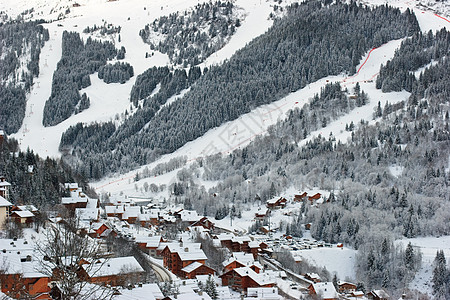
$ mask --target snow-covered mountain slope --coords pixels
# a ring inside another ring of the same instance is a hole
[[[375,79],[378,74],[380,66],[392,58],[402,40],[397,40],[388,43],[367,53],[357,67],[358,73],[350,77],[342,75],[323,78],[271,104],[262,106],[237,119],[210,130],[203,136],[185,145],[173,153],[164,156],[154,163],[123,175],[106,178],[95,184],[99,191],[104,190],[113,192],[126,191],[131,194],[136,193],[136,186],[153,183],[159,184],[173,182],[176,178],[176,170],[157,177],[143,179],[138,182],[130,184],[129,180],[135,177],[136,172],[142,173],[145,167],[152,168],[161,162],[166,162],[176,157],[187,156],[189,162],[195,161],[196,158],[218,153],[229,154],[235,149],[245,147],[258,135],[266,133],[269,126],[273,125],[279,120],[285,118],[288,111],[296,107],[302,107],[315,94],[320,93],[320,89],[328,82],[339,82],[351,91],[358,81],[362,89],[369,94],[370,102],[364,106],[356,109],[349,114],[329,124],[320,130],[312,133],[309,137],[300,142],[300,146],[318,135],[327,136],[331,133],[339,140],[345,143],[352,133],[345,130],[345,125],[352,123],[357,124],[362,120],[374,123],[378,120],[372,120],[373,112],[379,101],[383,108],[387,101],[392,104],[405,100],[409,97],[409,93],[404,92],[383,93],[375,88]],[[409,8],[414,10],[423,31],[436,30],[443,28],[447,25],[447,21],[430,12],[421,10],[405,1],[398,1],[392,3],[403,9]]]
[[[29,147],[41,155],[59,157],[58,147],[61,135],[67,128],[80,122],[87,123],[120,120],[126,110],[130,108],[129,95],[136,76],[124,84],[106,84],[97,78],[96,74],[91,75],[92,85],[84,90],[91,100],[91,107],[53,127],[42,127],[42,113],[44,105],[50,94],[52,75],[61,54],[61,35],[64,30],[82,31],[86,26],[100,25],[106,22],[122,27],[120,43],[115,39],[116,47],[125,46],[127,53],[124,61],[134,66],[135,74],[140,74],[149,67],[167,65],[169,61],[167,56],[159,53],[149,58],[145,58],[145,54],[148,50],[148,45],[144,44],[137,32],[155,18],[194,6],[198,1],[182,1],[178,0],[145,2],[140,0],[130,1],[112,1],[87,0],[76,2],[79,6],[69,1],[47,2],[14,1],[8,0],[0,3],[0,8],[12,16],[34,6],[34,12],[24,16],[34,18],[57,19],[63,11],[63,19],[46,25],[50,32],[50,41],[46,43],[41,55],[40,69],[41,73],[29,96],[25,118],[22,128],[13,136],[20,141],[22,148]],[[287,111],[295,107],[300,107],[329,81],[340,81],[351,90],[354,83],[360,82],[362,89],[369,93],[370,103],[356,110],[351,114],[333,122],[319,132],[313,133],[325,135],[332,132],[345,142],[348,134],[343,128],[352,121],[356,124],[362,119],[370,120],[375,105],[379,101],[383,104],[387,101],[393,103],[405,99],[408,93],[397,93],[383,94],[374,88],[373,81],[381,64],[390,59],[401,41],[393,41],[367,54],[358,67],[360,71],[355,77],[347,78],[343,75],[322,79],[274,103],[260,107],[236,120],[209,131],[202,137],[185,145],[174,153],[163,157],[151,166],[178,156],[187,155],[190,161],[197,157],[217,153],[228,153],[234,149],[248,144],[254,136],[262,134],[280,118],[284,118]],[[208,66],[222,62],[255,37],[265,32],[272,23],[268,17],[272,9],[272,2],[253,0],[249,1],[239,0],[235,4],[243,8],[248,15],[226,46],[209,57],[201,66]],[[435,30],[449,25],[445,17],[435,15],[434,11],[420,8],[415,1],[398,0],[388,3],[403,9],[409,8],[414,10],[423,31]],[[104,180],[97,185],[106,188],[105,183],[123,178],[130,178],[135,172]],[[374,5],[385,4],[379,0],[373,0],[369,2]],[[115,191],[132,188],[124,186],[114,188]]]
[[[51,89],[52,75],[61,56],[61,39],[63,30],[81,32],[88,26],[101,25],[105,22],[121,27],[121,41],[113,40],[117,48],[124,46],[127,52],[124,61],[130,63],[133,67],[136,75],[154,66],[163,66],[169,64],[168,56],[157,52],[152,56],[146,59],[146,52],[150,52],[148,45],[144,44],[138,33],[144,26],[160,16],[187,9],[196,5],[199,1],[153,1],[149,3],[144,1],[111,1],[78,1],[79,6],[74,6],[73,2],[61,1],[52,5],[50,1],[44,4],[39,1],[30,3],[25,1],[2,1],[0,9],[13,16],[35,6],[34,13],[27,17],[42,18],[49,20],[57,19],[60,11],[66,11],[68,7],[70,11],[63,19],[44,25],[50,30],[50,40],[45,46],[41,54],[40,67],[41,72],[32,89],[28,99],[26,114],[22,127],[13,137],[17,138],[23,148],[29,148],[44,156],[60,157],[58,147],[62,133],[72,125],[80,123],[104,122],[120,118],[130,106],[129,95],[136,78],[136,76],[124,84],[106,84],[97,78],[97,73],[90,76],[92,85],[80,92],[86,92],[91,102],[91,107],[55,126],[45,128],[42,124],[44,104],[50,95]],[[254,38],[267,30],[272,23],[268,15],[272,10],[270,2],[254,0],[248,1],[236,1],[236,5],[243,8],[247,15],[228,43],[217,53],[212,55],[201,65],[205,67],[219,63],[228,58]],[[87,38],[86,33],[81,36]]]

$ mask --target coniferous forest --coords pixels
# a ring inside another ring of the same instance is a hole
[[[0,128],[5,130],[8,134],[17,132],[20,128],[25,117],[26,99],[26,94],[30,89],[33,84],[33,78],[39,74],[39,58],[41,50],[44,44],[49,38],[48,30],[44,29],[41,25],[42,21],[34,21],[26,22],[19,19],[0,24]],[[20,61],[27,56],[27,63],[25,67],[22,66]]]

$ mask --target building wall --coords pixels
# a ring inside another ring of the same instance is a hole
[[[0,228],[4,228],[4,224],[9,213],[9,208],[7,207],[0,207]]]

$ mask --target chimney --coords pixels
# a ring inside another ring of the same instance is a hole
[[[189,252],[189,248],[187,247],[185,247],[184,250],[184,252]]]

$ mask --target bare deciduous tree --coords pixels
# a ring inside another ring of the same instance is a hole
[[[61,299],[73,299],[80,300],[96,298],[99,299],[108,299],[112,297],[112,289],[102,285],[90,284],[87,279],[83,274],[90,274],[91,276],[100,270],[102,264],[93,263],[104,257],[104,255],[99,243],[87,236],[77,234],[76,229],[79,228],[79,220],[74,218],[70,218],[64,223],[50,224],[44,234],[44,238],[36,242],[36,250],[42,258],[39,271],[53,278],[57,283],[57,287],[61,294]],[[108,260],[101,260],[105,263]]]

